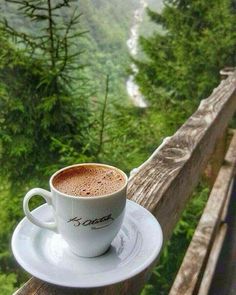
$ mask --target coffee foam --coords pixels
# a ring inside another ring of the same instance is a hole
[[[108,167],[100,166],[84,165],[86,166],[79,166],[70,168],[63,171],[54,177],[53,184],[56,189],[63,193],[74,196],[90,197],[95,196],[100,196],[110,194],[115,192],[122,188],[125,184],[125,179],[123,175],[116,170]]]

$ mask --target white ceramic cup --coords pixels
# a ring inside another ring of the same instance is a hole
[[[26,216],[31,222],[38,226],[55,232],[61,235],[63,239],[67,242],[72,251],[76,254],[83,257],[94,257],[103,254],[108,249],[121,227],[125,211],[126,199],[126,191],[128,178],[125,173],[117,168],[105,164],[89,163],[84,163],[66,167],[58,171],[52,175],[49,182],[51,192],[40,188],[36,188],[32,189],[25,195],[23,203],[23,208]],[[98,167],[107,167],[117,171],[125,178],[125,184],[117,191],[113,193],[101,196],[81,197],[68,195],[57,190],[53,185],[53,180],[56,175],[65,170],[79,166],[85,166],[90,165]],[[55,220],[54,222],[47,222],[41,221],[33,216],[29,209],[29,200],[36,195],[42,196],[46,201],[48,205],[52,206]]]

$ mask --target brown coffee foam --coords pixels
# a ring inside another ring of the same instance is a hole
[[[84,165],[86,166],[79,166],[67,169],[56,175],[53,180],[53,184],[56,189],[66,194],[74,196],[90,197],[95,196],[100,196],[110,194],[117,191],[122,188],[125,184],[125,179],[123,175],[116,170],[108,167],[100,166]]]

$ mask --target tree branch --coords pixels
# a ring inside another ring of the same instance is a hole
[[[51,61],[51,68],[54,69],[55,67],[54,50],[54,37],[53,26],[52,11],[51,4],[51,0],[47,0],[48,8],[48,17],[49,31],[50,45],[51,49],[50,47]]]
[[[106,82],[105,97],[103,107],[101,115],[101,127],[99,137],[99,144],[97,152],[97,158],[101,152],[102,152],[104,140],[105,122],[105,116],[107,104],[109,89],[109,76],[108,74],[106,78]]]

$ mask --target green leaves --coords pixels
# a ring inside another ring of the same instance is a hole
[[[80,152],[83,145],[82,140],[84,132],[83,128],[90,115],[86,102],[87,97],[84,93],[84,88],[75,92],[73,88],[75,83],[82,86],[83,67],[82,63],[78,62],[78,58],[83,52],[73,45],[79,43],[79,38],[83,37],[84,31],[75,30],[75,25],[79,24],[81,14],[78,13],[76,9],[68,10],[74,1],[65,1],[55,4],[50,0],[46,1],[35,1],[31,0],[25,1],[10,0],[26,18],[40,22],[39,29],[35,31],[19,30],[6,21],[2,23],[1,33],[0,64],[0,92],[1,96],[0,103],[0,129],[1,153],[0,158],[1,172],[17,185],[34,177],[42,177],[42,167],[49,167],[59,160],[62,154],[61,147],[54,144],[53,140],[55,139]]]
[[[219,72],[222,67],[233,65],[235,53],[236,39],[235,25],[236,15],[232,12],[230,0],[225,0],[207,1],[203,0],[191,1],[177,1],[169,0],[166,4],[161,14],[148,10],[151,20],[157,24],[161,24],[165,31],[154,33],[151,37],[145,38],[141,38],[140,43],[143,50],[146,55],[145,61],[136,63],[139,68],[139,73],[136,78],[145,96],[151,101],[158,100],[157,94],[161,86],[171,93],[172,98],[178,101],[181,100],[190,99],[196,103],[200,100],[208,96],[219,80]]]
[[[2,275],[0,271],[0,293],[2,295],[7,295],[11,294],[14,289],[15,289],[14,286],[17,280],[17,278],[16,274],[12,274],[14,273],[8,275],[4,274],[3,273]]]

